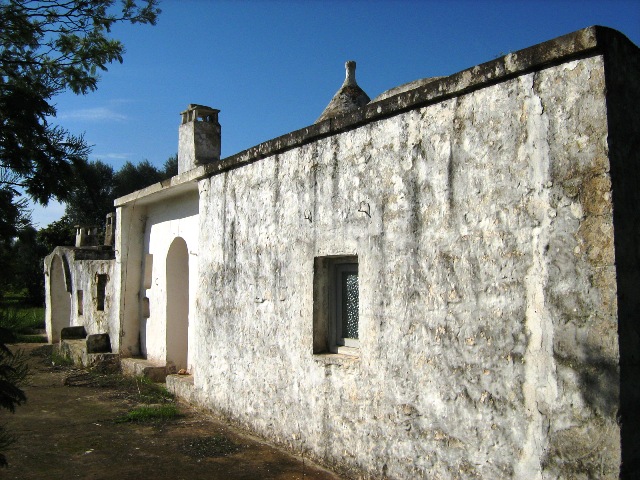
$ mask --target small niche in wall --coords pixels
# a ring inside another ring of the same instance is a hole
[[[83,291],[81,290],[77,290],[77,312],[78,316],[82,316],[83,314]]]
[[[153,254],[147,254],[145,259],[144,270],[144,289],[150,289],[152,285],[153,258]]]
[[[142,302],[142,317],[145,318],[149,318],[150,316],[150,302],[148,297],[143,297]]]
[[[98,311],[104,311],[105,307],[106,290],[106,286],[108,279],[108,275],[104,274],[96,274],[97,292],[96,298],[97,302],[97,307],[96,307]]]

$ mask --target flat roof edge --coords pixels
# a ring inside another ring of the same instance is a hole
[[[180,195],[188,191],[198,191],[197,181],[205,175],[205,170],[202,165],[183,173],[161,181],[121,197],[114,200],[114,206],[117,208],[133,202],[139,202],[150,203],[156,200],[152,197],[166,198],[167,196]]]
[[[371,122],[400,114],[407,111],[473,91],[488,85],[495,84],[525,73],[538,70],[573,59],[605,52],[607,43],[622,41],[634,45],[625,35],[611,28],[599,26],[591,26],[509,54],[491,61],[483,63],[378,102],[371,103],[351,113],[333,118],[286,134],[267,141],[216,162],[204,165],[200,178],[209,177],[303,145],[322,138],[353,129]]]

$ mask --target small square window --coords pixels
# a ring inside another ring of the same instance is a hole
[[[316,257],[314,264],[314,323],[313,327],[314,338],[313,349],[314,353],[324,353],[329,352],[353,355],[359,355],[359,293],[358,260],[357,256],[345,256],[343,257]]]

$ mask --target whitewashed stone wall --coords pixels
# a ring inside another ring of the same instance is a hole
[[[139,206],[135,204],[124,207],[117,204],[116,217],[115,252],[116,256],[114,270],[114,275],[117,279],[118,287],[115,292],[115,301],[119,307],[119,317],[120,329],[118,337],[115,341],[115,349],[124,357],[130,357],[140,354],[140,326],[142,298],[141,284],[142,286],[143,248],[146,210],[144,206]],[[112,348],[114,348],[114,339],[111,338]]]
[[[117,338],[120,329],[118,311],[118,306],[114,303],[115,293],[118,285],[113,274],[113,259],[99,257],[109,257],[109,253],[101,252],[85,251],[71,247],[58,247],[45,260],[45,273],[46,325],[47,333],[50,343],[59,341],[61,328],[72,326],[84,326],[87,334],[107,333],[112,337]],[[98,275],[106,275],[103,309],[98,309]],[[65,270],[64,275],[57,271],[61,266]],[[83,292],[80,300],[79,291]]]
[[[71,326],[84,326],[88,335],[108,332],[111,336],[119,331],[119,326],[116,307],[113,303],[114,295],[114,281],[112,273],[113,261],[109,260],[79,260],[74,263],[74,269],[72,273],[73,282],[72,305],[72,319]],[[98,310],[98,275],[106,275],[104,302],[102,310]],[[82,307],[80,310],[78,293],[81,289],[82,293]]]
[[[167,348],[167,328],[167,288],[166,267],[167,255],[172,242],[177,238],[182,238],[187,244],[189,255],[189,276],[187,280],[189,284],[189,324],[193,325],[192,319],[195,315],[195,302],[198,278],[198,198],[196,193],[163,202],[150,204],[146,209],[146,222],[144,232],[144,241],[143,270],[150,267],[149,263],[152,255],[152,266],[150,274],[151,283],[149,288],[143,284],[140,289],[148,300],[149,316],[142,312],[140,323],[141,352],[149,360],[164,364],[166,360]],[[193,349],[191,349],[189,364],[193,363]],[[195,345],[194,339],[190,339],[189,345]]]
[[[598,472],[599,478],[617,478],[620,462],[620,431],[615,419],[618,402],[616,295],[603,57],[592,56],[527,74],[328,137],[200,181],[199,270],[195,325],[195,385],[200,401],[265,436],[345,469],[394,478],[570,478],[576,472]],[[313,354],[313,312],[314,256],[358,255],[360,291],[360,356],[356,357]],[[613,367],[603,372],[589,370],[593,359]]]

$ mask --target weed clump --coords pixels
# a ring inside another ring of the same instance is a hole
[[[115,420],[117,423],[138,422],[136,423],[149,422],[156,422],[170,420],[175,418],[180,414],[175,404],[171,403],[170,404],[154,405],[143,405],[135,408],[129,412]]]

